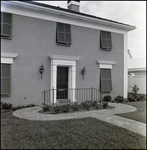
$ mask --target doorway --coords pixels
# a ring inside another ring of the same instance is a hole
[[[57,99],[68,99],[68,67],[63,67],[57,66]]]

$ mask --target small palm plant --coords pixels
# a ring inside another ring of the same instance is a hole
[[[135,100],[137,98],[137,94],[139,90],[138,85],[137,87],[136,83],[132,89],[132,91],[134,94]]]

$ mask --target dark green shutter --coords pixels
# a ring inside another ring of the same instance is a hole
[[[106,32],[105,31],[101,31],[101,44],[102,48],[107,48],[107,39]]]
[[[11,37],[12,36],[11,32],[11,28],[12,20],[11,22],[12,18],[12,15],[9,13],[1,12],[1,36],[4,37]]]
[[[100,87],[102,91],[108,92],[112,91],[112,87],[111,74],[111,69],[101,69],[100,77],[101,79],[100,83]]]
[[[111,33],[110,32],[102,31],[101,30],[100,37],[100,44],[102,49],[104,49],[108,50],[112,49],[112,44],[111,37]]]
[[[71,44],[71,32],[70,25],[69,24],[57,23],[57,35],[56,33],[57,37],[57,43],[64,44]]]
[[[11,66],[8,64],[1,64],[1,82],[2,80],[1,85],[1,94],[4,95],[10,95],[10,86],[11,72]]]

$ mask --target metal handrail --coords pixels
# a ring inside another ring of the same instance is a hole
[[[61,103],[59,104],[64,103],[62,104],[67,103],[75,103],[73,102],[79,103],[87,101],[85,100],[90,101],[95,101],[93,100],[100,102],[101,104],[101,91],[102,90],[98,89],[92,87],[90,88],[77,88],[65,89],[59,90],[61,89],[51,89],[42,91],[41,100],[45,107],[45,105],[55,105]]]

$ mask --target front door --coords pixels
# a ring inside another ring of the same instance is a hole
[[[57,67],[57,99],[68,99],[68,67]]]

